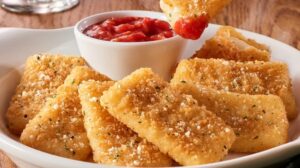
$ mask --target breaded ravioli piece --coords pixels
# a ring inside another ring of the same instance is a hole
[[[100,74],[85,66],[78,66],[80,67],[75,67],[65,81],[65,83],[58,88],[55,95],[48,99],[37,115],[33,119],[29,121],[21,135],[20,140],[22,143],[33,148],[46,152],[60,156],[78,160],[86,160],[91,152],[88,139],[84,128],[82,111],[78,91],[78,86],[82,81],[91,79],[98,80],[110,80],[105,76]]]
[[[269,50],[267,46],[259,43],[252,39],[248,39],[232,27],[228,26],[223,26],[217,31],[216,35],[206,41],[202,48],[198,51],[196,53],[193,57],[204,58],[219,58],[227,60],[244,61],[270,61],[270,54]]]
[[[197,100],[200,105],[206,106],[208,110],[214,112],[217,116],[222,118],[234,131],[236,135],[236,139],[230,150],[236,152],[245,152],[250,153],[257,152],[278,146],[287,142],[288,138],[288,128],[289,124],[286,115],[285,107],[280,97],[273,95],[252,95],[221,91],[194,85],[195,84],[182,80],[178,81],[172,80],[171,86],[182,93],[192,95]]]
[[[160,152],[158,148],[144,139],[137,136],[138,135],[126,126],[111,116],[100,104],[99,100],[103,92],[115,83],[113,82],[84,81],[79,88],[79,92],[84,118],[84,123],[93,153],[94,161],[104,164],[123,166],[153,167],[163,167],[172,165],[172,159]]]
[[[202,14],[207,14],[210,19],[214,18],[221,10],[231,2],[231,0],[208,0],[204,1],[200,0],[194,1],[196,0],[160,0],[160,6],[162,10],[165,14],[170,22],[172,26],[181,18],[194,17],[198,16]]]
[[[107,109],[109,113],[134,131],[138,133],[139,136],[144,138],[158,147],[162,153],[167,153],[181,165],[196,165],[214,162],[222,160],[227,153],[235,139],[234,131],[225,124],[223,120],[211,112],[198,105],[196,100],[189,95],[182,94],[172,89],[168,83],[164,81],[157,75],[147,68],[141,68],[132,73],[132,74],[117,82],[105,92],[100,99],[101,105]]]
[[[111,79],[105,75],[97,72],[86,66],[76,66],[67,77],[64,82],[65,85],[71,85],[76,86],[78,87],[81,82],[88,80],[108,81],[112,80]]]
[[[16,135],[20,135],[28,121],[34,117],[40,110],[45,103],[46,99],[54,95],[57,88],[62,85],[66,77],[75,66],[84,65],[85,61],[79,57],[69,57],[60,55],[42,54],[37,54],[28,58],[25,66],[25,70],[20,83],[17,87],[15,93],[10,102],[8,110],[6,114],[8,125],[9,130]]]
[[[204,30],[208,25],[209,21],[214,17],[227,5],[232,1],[230,0],[160,0],[160,6],[162,10],[166,15],[170,24],[173,28],[174,32],[184,38],[196,40],[200,37]]]
[[[277,62],[265,62],[261,61],[249,62],[242,62],[228,61],[220,59],[202,59],[197,58],[193,59],[180,61],[172,80],[179,81],[183,80],[197,85],[219,90],[221,90],[238,93],[255,95],[262,94],[273,94],[279,96],[282,100],[286,109],[288,119],[294,119],[297,115],[295,98],[292,92],[292,87],[287,65],[285,63]]]

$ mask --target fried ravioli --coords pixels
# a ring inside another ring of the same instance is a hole
[[[56,90],[64,81],[66,77],[75,66],[84,65],[85,61],[81,58],[77,57],[68,57],[60,55],[41,54],[37,54],[28,58],[26,62],[24,74],[23,75],[20,84],[17,86],[15,94],[12,98],[6,115],[8,123],[8,127],[11,132],[17,135],[20,135],[28,121],[34,117],[45,103],[46,99],[54,95]]]
[[[84,129],[82,112],[78,92],[78,86],[81,81],[92,79],[104,81],[105,80],[109,80],[106,76],[99,74],[87,67],[83,66],[79,66],[74,68],[66,79],[63,85],[58,88],[55,95],[48,99],[37,115],[33,119],[29,121],[21,135],[20,140],[22,143],[33,148],[56,155],[73,159],[82,160],[86,160],[88,157],[91,151],[85,129]]]
[[[124,166],[153,167],[171,166],[173,160],[159,151],[157,147],[143,139],[125,125],[121,123],[110,115],[100,104],[99,99],[104,91],[114,84],[112,81],[108,82],[86,81],[79,86],[79,94],[82,106],[84,117],[84,123],[94,156],[94,161],[104,164]]]
[[[221,10],[231,2],[231,0],[206,0],[205,2],[200,0],[199,1],[189,0],[160,0],[160,6],[163,12],[165,13],[171,24],[173,26],[177,20],[181,18],[192,17],[199,15],[204,13],[208,15],[210,19],[214,18]]]
[[[279,96],[282,100],[286,109],[288,119],[293,119],[297,116],[295,98],[292,92],[292,88],[287,65],[285,63],[275,62],[264,62],[260,61],[250,62],[243,62],[227,61],[219,59],[199,59],[197,58],[193,59],[180,61],[172,80],[177,81],[186,81],[197,85],[214,89],[245,94],[257,95],[260,94],[273,94]]]
[[[173,80],[171,84],[173,88],[184,94],[190,94],[197,100],[200,105],[206,106],[208,110],[214,112],[217,116],[222,118],[228,125],[232,127],[237,137],[230,150],[236,152],[246,152],[248,153],[257,152],[281,145],[287,142],[288,138],[288,122],[284,105],[280,97],[273,95],[254,95],[226,92],[194,85],[194,84],[182,80],[178,81]]]
[[[182,165],[192,165],[203,164],[222,160],[228,151],[235,139],[234,131],[222,121],[223,120],[211,112],[198,105],[196,100],[189,95],[181,94],[175,90],[171,89],[170,85],[155,74],[149,68],[141,68],[123,79],[115,83],[109,90],[105,91],[100,99],[101,105],[106,108],[111,115],[126,125],[141,136],[158,147],[163,153],[167,153],[176,161]]]
[[[251,39],[248,39],[238,32],[232,27],[228,26],[223,26],[217,31],[216,35],[206,41],[202,48],[198,51],[196,53],[193,57],[204,58],[219,58],[227,60],[244,61],[270,61],[270,53],[268,47],[255,41]]]

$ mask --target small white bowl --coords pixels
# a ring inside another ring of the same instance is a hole
[[[101,40],[92,38],[82,33],[84,29],[91,25],[113,17],[123,17],[127,16],[148,17],[162,20],[166,20],[166,19],[163,13],[147,11],[124,10],[126,11],[115,11],[97,14],[83,19],[76,24],[74,28],[75,35],[78,47],[82,56],[92,68],[110,77],[115,80],[121,79],[135,70],[141,67],[150,67],[157,73],[167,80],[170,78],[171,71],[172,71],[180,57],[184,48],[185,48],[187,40],[184,39],[177,35],[173,37],[157,41],[143,42],[114,42]]]

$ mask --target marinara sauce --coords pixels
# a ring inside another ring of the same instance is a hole
[[[181,18],[175,22],[174,29],[175,33],[183,37],[183,38],[195,40],[199,38],[202,34],[205,28],[208,26],[209,18],[206,14],[204,14],[197,16],[193,16],[189,17]]]
[[[103,40],[117,42],[135,42],[154,41],[169,38],[174,36],[174,32],[172,31],[171,27],[168,22],[157,19],[154,19],[146,17],[121,17],[119,18],[111,18],[89,26],[83,31],[84,34],[93,38]]]

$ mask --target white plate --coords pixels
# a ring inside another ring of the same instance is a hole
[[[5,29],[0,29],[0,49],[1,53],[0,58],[0,125],[0,148],[10,155],[13,160],[17,163],[19,167],[28,167],[65,168],[83,168],[87,167],[92,168],[99,168],[99,164],[94,164],[67,159],[44,153],[20,144],[17,140],[13,140],[14,137],[9,134],[5,126],[4,114],[6,111],[9,101],[20,78],[21,68],[28,56],[36,53],[43,52],[70,54],[79,55],[73,34],[72,28],[68,28],[53,30],[39,30],[21,29],[7,28]],[[300,153],[300,114],[298,118],[291,122],[289,131],[290,135],[289,143],[261,152],[253,154],[229,154],[225,161],[199,166],[193,166],[201,168],[226,167],[230,168],[237,167],[260,167],[281,161]],[[300,99],[300,69],[299,65],[300,59],[300,52],[297,50],[285,44],[262,35],[241,30],[240,31],[245,35],[270,46],[273,60],[279,60],[285,62],[289,65],[290,75],[292,79],[294,88],[293,88],[298,104],[297,108],[299,111]],[[183,58],[189,56],[202,45],[204,41],[214,35],[219,26],[211,24],[202,36],[201,40],[189,42],[187,49],[183,54]]]

